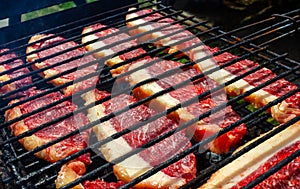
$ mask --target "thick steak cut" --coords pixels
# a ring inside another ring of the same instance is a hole
[[[293,90],[296,90],[298,87],[294,84],[284,79],[280,79],[276,81],[245,98],[245,99],[253,104],[257,107],[261,107],[274,100],[284,95]],[[259,85],[264,83],[269,80],[274,78],[277,76],[272,71],[266,68],[263,68],[226,87],[227,93],[234,96],[241,94]],[[296,94],[286,99],[280,103],[272,107],[270,111],[274,119],[282,123],[283,123],[300,115],[300,92],[297,92]],[[259,64],[249,60],[245,59],[237,62],[220,70],[214,74],[212,78],[216,80],[219,83],[223,83],[252,69]],[[239,57],[227,52],[214,57],[218,65],[222,65],[229,61]],[[204,66],[202,64],[198,64],[198,68],[205,70]],[[209,50],[212,52],[216,52],[219,50],[216,48]]]
[[[64,37],[54,37],[40,42],[39,42],[27,48],[27,53],[33,52],[41,48],[45,48],[48,46],[53,45],[55,46],[32,54],[27,56],[27,60],[28,62],[39,61],[33,64],[32,67],[35,71],[56,64],[73,57],[83,55],[86,53],[85,49],[79,47],[73,50],[68,51],[64,53],[45,60],[39,63],[40,58],[44,58],[50,55],[78,46],[75,42],[70,41],[59,45],[55,45],[56,43],[65,41]],[[40,73],[41,77],[48,78],[54,76],[63,72],[89,63],[95,60],[92,55],[88,55],[81,58],[70,61],[64,64],[53,67],[45,70]],[[78,69],[74,72],[60,76],[48,82],[56,86],[58,86],[82,77],[95,72],[97,68],[97,62],[92,65],[81,69]],[[96,85],[98,78],[96,77],[91,77],[80,82],[70,85],[63,89],[64,95],[71,95],[86,88],[91,87]],[[41,35],[35,35],[30,39],[29,43],[32,43],[43,38],[48,37],[53,35],[51,34],[47,35],[43,34]]]
[[[163,17],[160,13],[155,13],[150,9],[143,9],[126,15],[127,25],[129,29],[129,33],[133,36],[138,35],[142,35],[137,39],[141,42],[146,42],[150,40],[157,40],[153,43],[157,46],[170,46],[169,53],[175,52],[178,50],[182,50],[185,48],[190,47],[196,44],[203,44],[197,37],[193,37],[193,34],[187,30],[183,29],[185,28],[179,24],[174,24],[174,20],[168,17]],[[189,56],[191,50],[185,50],[184,53]],[[138,17],[146,14],[150,14],[150,15],[137,19],[134,18]],[[134,8],[130,8],[129,11],[135,10]],[[127,21],[130,19],[134,19],[136,20]]]
[[[147,119],[156,114],[153,110],[144,105],[139,106],[129,110],[109,120],[94,127],[94,130],[99,140],[106,138],[131,126],[140,122],[147,122],[144,126],[100,147],[102,153],[107,161],[112,162],[119,157],[169,131],[176,128],[177,124],[173,121],[165,117],[162,117],[154,121],[148,123]],[[148,148],[132,156],[121,162],[114,165],[114,172],[118,179],[125,182],[128,182],[149,170],[153,167],[167,160],[191,146],[190,142],[183,132],[179,132]],[[194,178],[196,173],[196,160],[194,155],[190,154],[177,162],[163,169],[157,173],[136,185],[137,188],[178,188]],[[134,97],[126,95],[121,95],[94,107],[88,110],[90,120],[94,121],[117,110],[124,108],[137,101]],[[88,103],[92,103],[94,99],[98,100],[106,97],[108,93],[101,91],[95,90],[95,93],[87,93],[85,99],[89,99]]]
[[[49,126],[41,130],[36,132],[30,136],[22,138],[18,141],[29,151],[37,147],[47,143],[67,134],[87,124],[89,119],[82,113],[80,113],[75,116],[72,116],[57,123]],[[25,118],[22,120],[11,125],[12,132],[16,136],[33,129],[41,125],[51,121],[73,111],[77,108],[75,105],[68,101],[64,101],[63,103],[49,108],[43,111]],[[55,162],[87,147],[88,140],[90,134],[90,130],[86,130],[73,136],[36,153],[35,155],[40,158],[50,162]],[[54,92],[47,95],[25,103],[8,110],[7,110],[5,114],[7,122],[20,116],[31,112],[41,107],[47,106],[51,103],[61,99],[65,96],[58,92]],[[27,93],[29,97],[34,96],[42,91],[31,91]],[[13,103],[20,101],[18,100],[14,100],[10,102]]]
[[[17,59],[13,61],[9,62],[5,64],[1,64],[1,63],[6,61],[17,57],[18,56],[14,53],[7,53],[9,54],[4,54],[0,56],[0,73],[22,65],[24,64],[22,60],[21,59]],[[21,88],[32,83],[31,77],[30,76],[22,79],[18,79],[18,80],[11,83],[5,85],[0,88],[0,94],[4,94]],[[30,72],[28,68],[24,67],[0,76],[0,83],[3,82],[8,81],[14,78],[21,76]],[[4,53],[10,49],[2,49],[1,48],[0,53]],[[24,95],[24,91],[22,91],[17,93],[17,95]]]
[[[82,43],[87,45],[84,47],[89,51],[94,51],[94,56],[97,58],[103,58],[107,59],[105,62],[106,65],[111,66],[115,65],[124,61],[129,60],[142,54],[147,53],[141,48],[137,48],[123,54],[121,54],[118,52],[137,46],[136,40],[130,38],[126,31],[121,31],[128,28],[123,28],[119,29],[111,27],[109,29],[105,29],[101,31],[91,34],[88,33],[108,27],[99,23],[84,28],[82,33],[89,35],[82,37]],[[125,65],[112,70],[111,72],[114,76],[123,72],[129,65]],[[90,44],[85,44],[94,40],[97,41]],[[124,40],[126,42],[119,42]]]
[[[265,188],[272,189],[287,189],[300,187],[300,157],[298,157],[282,168],[277,172],[273,175],[272,175],[267,179],[262,182],[254,188],[257,189],[261,189]],[[257,169],[245,178],[232,188],[233,189],[241,188],[242,187],[249,183],[249,182],[254,180],[259,176],[264,173],[279,162],[286,158],[296,151],[300,149],[300,140],[298,140],[298,141],[286,147],[280,151],[278,152],[269,159],[262,165]]]
[[[192,68],[184,70],[178,68],[183,64],[172,61],[160,60],[156,58],[138,61],[130,66],[129,70],[135,69],[142,65],[144,65],[152,62],[156,62],[148,67],[137,71],[129,75],[128,80],[132,86],[133,86],[149,78],[156,78],[158,81],[145,84],[133,90],[135,96],[142,98],[148,97],[170,87],[172,87],[197,75],[202,73]],[[175,106],[183,102],[191,99],[204,92],[216,87],[216,83],[212,80],[206,77],[205,77],[193,82],[191,81],[185,85],[172,91],[162,95],[152,100],[148,105],[158,111],[162,111]],[[222,128],[226,127],[235,122],[240,118],[232,109],[229,105],[225,109],[211,115],[197,122],[189,128],[187,130],[188,134],[194,137],[195,140],[199,141],[217,132]],[[221,104],[226,103],[227,98],[224,92],[220,91],[221,92],[214,93],[203,99],[197,99],[191,104],[186,107],[183,107],[168,115],[179,123],[187,122]],[[236,147],[246,133],[246,128],[244,124],[242,124],[231,131],[217,138],[209,145],[209,149],[217,153],[226,153],[231,149]],[[159,78],[158,75],[173,69],[175,71],[169,76],[163,78]]]

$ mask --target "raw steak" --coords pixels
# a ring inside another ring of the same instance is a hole
[[[129,70],[135,69],[142,65],[149,64],[152,60],[157,62],[145,69],[141,69],[129,75],[128,81],[133,86],[140,82],[150,78],[156,78],[158,81],[145,84],[133,90],[134,95],[140,98],[148,97],[157,93],[167,88],[172,87],[186,80],[189,81],[189,79],[201,73],[195,69],[191,68],[184,70],[178,68],[183,64],[172,61],[160,60],[157,58],[156,58],[139,61],[129,67]],[[191,99],[204,92],[216,87],[216,83],[210,79],[205,77],[193,82],[191,81],[184,86],[176,89],[175,90],[160,96],[152,100],[148,105],[158,111],[162,111],[175,106],[183,102]],[[199,141],[217,132],[222,128],[226,127],[239,120],[239,116],[228,106],[223,110],[213,114],[206,118],[197,122],[189,128],[187,130],[188,134],[193,136],[198,141]],[[227,98],[224,92],[220,91],[220,92],[212,94],[208,97],[200,100],[196,99],[192,104],[181,108],[176,111],[171,113],[169,116],[178,122],[187,122],[221,104],[226,103]],[[244,124],[242,124],[226,134],[223,135],[214,140],[209,146],[209,149],[217,153],[226,153],[231,149],[236,147],[246,133],[246,128]],[[176,70],[169,76],[163,78],[159,78],[158,75],[172,69]]]
[[[280,79],[276,81],[245,98],[245,99],[253,104],[257,107],[261,107],[271,102],[293,90],[299,88],[294,84],[284,79]],[[266,68],[263,68],[226,87],[227,93],[234,96],[241,94],[259,85],[264,83],[269,80],[277,76],[270,70]],[[300,92],[297,92],[296,94],[284,100],[280,103],[272,107],[270,111],[274,119],[282,123],[283,123],[300,115]],[[244,60],[240,61],[233,64],[220,70],[214,74],[212,78],[216,80],[219,83],[223,83],[252,69],[259,65],[251,60]],[[227,52],[213,58],[217,61],[218,65],[221,65],[238,57]],[[209,49],[213,52],[217,52],[219,50],[216,48],[212,49]],[[198,68],[205,70],[205,68],[203,69],[203,65],[198,64]]]
[[[300,149],[300,139],[299,135],[300,127],[300,122],[298,122],[260,144],[217,171],[211,177],[206,184],[200,187],[200,189],[216,189],[241,188],[274,166],[280,161],[286,158],[296,151]],[[277,172],[269,177],[254,188],[259,189],[268,188],[273,189],[283,189],[292,188],[296,189],[299,188],[300,178],[299,176],[300,170],[299,164],[300,158],[298,157],[292,161]],[[246,146],[253,142],[249,142]]]
[[[16,58],[18,56],[14,53],[9,53],[0,56],[0,72],[3,72],[22,65],[24,64],[22,60],[21,59],[17,59],[13,61],[9,62],[5,64],[1,64],[1,63],[10,59]],[[4,94],[21,88],[32,83],[31,77],[26,77],[22,79],[18,79],[18,80],[0,87],[0,94]],[[25,67],[3,75],[0,75],[0,83],[3,82],[8,81],[14,78],[21,76],[30,72],[28,68]],[[10,49],[2,49],[1,51],[0,49],[0,53],[4,53]],[[17,95],[24,95],[24,91],[22,91],[17,93]]]
[[[147,119],[156,114],[153,110],[144,105],[139,106],[129,110],[93,128],[99,140],[101,140],[125,129],[132,125],[142,121],[146,122],[144,126],[127,134],[122,137],[117,139],[102,146],[100,149],[106,160],[110,162],[114,162],[114,159],[121,156],[142,145],[149,142],[159,136],[177,127],[177,124],[173,121],[165,117],[162,117],[152,122],[147,122]],[[153,167],[167,160],[191,146],[190,141],[185,136],[183,132],[178,132],[156,144],[121,162],[114,165],[114,172],[118,179],[125,182],[129,182],[140,175],[149,170]],[[178,188],[194,178],[196,173],[196,160],[194,155],[190,154],[177,162],[163,169],[157,173],[136,185],[137,188]],[[131,104],[138,101],[133,97],[128,95],[121,95],[94,107],[88,110],[90,121],[94,121],[108,114],[126,107]],[[95,90],[95,93],[89,92],[85,98],[90,100],[88,103],[101,99],[109,94],[105,92]]]
[[[55,45],[57,43],[66,40],[62,37],[57,36],[52,38],[35,44],[27,48],[27,53],[46,47],[53,44],[55,46],[27,56],[27,61],[29,62],[38,61],[38,59],[47,57],[47,56],[78,46],[75,42],[70,41],[59,45]],[[81,58],[70,61],[64,64],[47,69],[41,72],[40,75],[45,78],[51,77],[76,67],[81,66],[90,62],[95,61],[92,55],[88,55]],[[78,48],[59,55],[52,58],[47,59],[42,62],[33,63],[32,67],[35,71],[58,63],[76,56],[84,55],[87,52],[82,48]],[[56,86],[58,86],[82,77],[95,72],[97,68],[97,62],[92,65],[81,69],[78,69],[74,72],[64,75],[58,77],[48,82]],[[70,85],[63,89],[63,93],[68,96],[82,90],[96,85],[98,79],[96,76],[84,80],[80,82]],[[32,43],[43,38],[48,37],[53,35],[51,34],[47,35],[43,34],[41,35],[35,35],[30,39],[29,43]]]
[[[29,151],[37,147],[47,143],[67,134],[87,124],[89,119],[82,113],[80,113],[75,116],[72,116],[57,123],[51,125],[36,132],[30,136],[22,138],[18,141]],[[43,111],[28,117],[11,125],[12,132],[16,136],[33,129],[41,125],[51,121],[73,111],[77,108],[75,105],[68,101],[64,101],[63,103],[49,108]],[[36,153],[35,155],[40,158],[50,162],[55,162],[64,158],[82,149],[86,148],[90,133],[90,130],[86,130],[73,136]],[[6,121],[12,120],[24,114],[30,113],[32,111],[45,106],[51,103],[61,99],[65,96],[58,92],[54,92],[47,95],[25,103],[8,110],[5,112]],[[34,96],[42,91],[31,91],[27,93],[28,97]],[[20,101],[18,100],[14,100],[10,102],[13,103]]]
[[[137,46],[136,40],[130,39],[130,37],[125,31],[121,33],[122,29],[120,30],[116,28],[111,27],[105,30],[82,37],[82,43],[85,44],[85,48],[89,51],[94,51],[94,56],[97,58],[103,58],[107,59],[105,62],[106,65],[111,66],[118,64],[126,60],[129,60],[142,54],[147,53],[141,48],[137,48],[123,54],[119,54],[120,51],[126,50],[132,47]],[[108,26],[99,23],[84,28],[82,33],[87,34],[96,30],[103,28]],[[128,64],[124,65],[126,66],[122,66],[115,69],[111,70],[111,72],[114,76],[123,72],[128,66]],[[90,44],[86,44],[93,40],[98,40],[95,42]],[[113,36],[106,37],[111,34]],[[124,40],[126,42],[118,42]],[[113,45],[109,48],[108,45]]]
[[[213,68],[217,68],[222,64],[237,57],[229,53],[225,53],[213,58],[210,53],[218,51],[216,49],[212,49],[202,44],[201,40],[188,31],[183,29],[183,27],[178,24],[176,24],[164,29],[150,33],[139,39],[142,41],[157,39],[159,37],[165,37],[154,43],[158,46],[170,46],[170,53],[179,50],[189,57],[193,61],[197,63],[195,67],[203,72]],[[256,106],[260,107],[274,100],[292,90],[298,87],[283,79],[281,79],[266,87],[250,95],[246,99]],[[230,85],[225,88],[227,93],[233,95],[241,94],[270,79],[277,76],[273,73],[268,68],[264,68]],[[160,13],[154,13],[149,16],[144,17],[136,20],[127,22],[127,26],[130,28],[136,27],[130,34],[132,35],[141,34],[145,32],[150,32],[155,29],[167,25],[169,25],[175,21],[169,18],[164,18]],[[299,104],[300,106],[300,92],[276,105],[271,108],[271,113],[274,119],[282,123],[283,123],[299,115],[300,115]],[[244,60],[223,69],[220,69],[207,76],[214,80],[219,84],[222,84],[243,73],[258,64],[248,60]],[[149,9],[144,9],[127,15],[126,20],[130,19],[153,12]],[[167,34],[171,34],[179,31],[178,34],[171,35],[171,37],[166,37]],[[192,38],[189,40],[179,41],[188,37]],[[163,18],[159,21],[152,21],[158,18]],[[192,46],[194,47],[188,50],[184,49]],[[149,23],[142,27],[141,24]],[[180,43],[173,46],[174,42]],[[204,56],[207,59],[203,60]]]

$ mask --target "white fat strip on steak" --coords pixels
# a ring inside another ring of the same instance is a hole
[[[112,56],[116,53],[110,48],[106,48],[107,44],[105,43],[101,40],[99,40],[99,37],[94,34],[89,34],[89,35],[82,38],[83,42],[82,40],[83,44],[84,44],[91,41],[96,40],[97,40],[96,42],[89,44],[92,50],[96,50],[97,55],[100,57],[105,57],[112,58],[108,56]],[[87,27],[83,30],[83,34],[90,33],[88,32],[93,32],[93,28]],[[97,50],[101,48],[101,51]]]
[[[186,32],[191,33],[182,27],[178,25],[178,23],[175,27],[171,27],[172,25],[169,23],[160,22],[160,23],[156,22],[148,21],[143,20],[143,18],[137,19],[134,18],[139,17],[139,15],[133,12],[134,13],[127,14],[126,16],[126,20],[135,19],[135,20],[130,21],[129,24],[133,26],[138,26],[138,28],[132,29],[129,26],[129,33],[140,34],[144,32],[154,31],[152,32],[153,33],[143,35],[143,36],[139,38],[140,43],[141,42],[147,42],[152,39],[156,39],[160,37],[162,37],[159,41],[155,41],[154,43],[160,45],[173,47],[172,44],[176,43],[183,40],[182,38],[178,39],[173,39],[170,37],[164,37],[167,35],[174,32],[179,32],[175,34],[177,35],[181,33],[180,32],[184,33]],[[158,28],[162,27],[163,29],[162,30],[168,31],[169,29],[169,33],[164,33],[159,30],[153,31],[153,30],[158,29],[155,27],[151,25],[154,24],[159,24]],[[175,47],[169,51],[172,52],[177,51],[174,49],[178,49]],[[129,8],[128,12],[129,11],[132,11],[136,9],[134,8]],[[202,42],[197,38],[193,38],[195,39],[199,42]],[[184,52],[188,55],[189,52]],[[171,28],[167,27],[165,26],[171,26],[169,27]],[[176,31],[177,28],[178,31]]]
[[[195,67],[203,72],[207,71],[216,67],[218,70],[207,76],[216,81],[217,83],[221,85],[233,79],[237,76],[224,69],[220,69],[218,65],[213,61],[208,59],[196,64]],[[276,105],[272,106],[270,112],[273,118],[281,123],[284,123],[300,114],[300,110],[296,108],[291,108],[284,100]],[[256,108],[260,108],[275,100],[279,98],[278,97],[262,89],[260,89],[250,94],[247,100],[251,102]],[[242,94],[255,88],[255,87],[243,79],[239,79],[239,80],[225,87],[226,93],[238,95]],[[197,60],[203,58],[206,54],[205,50],[201,50],[197,49],[192,49],[192,59]],[[267,68],[263,68],[261,69],[268,70]]]
[[[275,154],[283,149],[288,146],[300,140],[300,134],[299,136],[300,128],[300,122],[297,122],[281,132],[265,141],[241,156],[232,162],[223,167],[213,174],[206,184],[202,185],[199,189],[228,189],[232,187],[256,170]],[[246,146],[252,143],[250,142],[245,145]]]
[[[0,76],[0,81],[3,82],[10,80],[9,76],[7,75],[9,74],[5,74]],[[5,66],[0,65],[0,73],[5,71],[7,70],[3,67]]]
[[[220,69],[218,65],[214,61],[210,59],[206,59],[206,60],[200,62],[196,64],[196,67],[203,72],[216,68],[218,70],[208,75],[211,79],[215,80],[218,84],[223,84],[235,78],[237,76],[224,69]],[[254,88],[255,87],[251,85],[243,79],[239,79],[239,80],[227,86],[226,85],[226,90],[230,93],[232,93],[228,91],[235,91],[234,93],[238,95],[242,94]],[[258,103],[259,102],[265,105],[270,102],[278,98],[277,97],[261,89],[258,90],[250,95],[254,97],[254,102],[251,102],[255,104],[253,105],[257,105]],[[204,57],[208,56],[205,49],[199,47],[192,50],[192,59],[196,61]]]
[[[141,157],[137,154],[134,155],[119,163],[114,166],[114,169],[117,169],[121,174],[123,173],[129,176],[131,180],[148,171],[153,167]],[[107,161],[112,162],[117,158],[133,150],[133,148],[121,137],[117,139],[107,143],[101,146],[100,149],[102,153]],[[182,186],[185,182],[185,180],[181,178],[171,177],[167,175],[164,172],[160,171],[143,181],[141,182],[150,182],[154,185],[159,186],[170,186],[170,188],[177,188],[178,186]],[[102,140],[118,132],[112,126],[110,121],[107,121],[100,124],[96,125],[93,129],[97,136],[98,140]],[[91,122],[99,119],[105,116],[105,108],[101,104],[88,109],[88,117]],[[95,102],[95,97],[93,92],[89,92],[85,94],[86,104],[93,103]]]
[[[165,108],[166,109],[174,107],[179,104],[181,104],[181,102],[175,98],[174,98],[168,93],[166,93],[162,95],[157,97],[151,101],[149,106],[151,107],[151,103],[153,102],[153,106],[157,105],[156,100],[159,104],[163,104]],[[136,71],[129,75],[129,81],[131,86],[133,86],[145,80],[153,78],[150,74],[146,69],[138,69],[140,70]],[[150,94],[155,94],[159,92],[165,90],[155,82],[150,82],[139,87],[144,91],[145,91]],[[183,119],[183,121],[188,121],[194,118],[195,117],[183,108],[180,108],[175,111],[178,112],[179,118]],[[139,61],[129,67],[129,71],[135,69],[139,68],[140,66],[144,65],[147,60],[139,60]],[[154,109],[156,109],[155,106]]]

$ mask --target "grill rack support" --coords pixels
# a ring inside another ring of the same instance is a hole
[[[21,186],[21,188],[27,188],[23,185]],[[285,59],[285,61],[289,61],[288,59]],[[275,54],[275,58],[276,56],[279,56]],[[223,36],[225,37],[226,35]],[[270,52],[268,52],[269,54]],[[2,31],[2,30],[1,30]],[[225,34],[226,34],[226,33]],[[222,34],[221,34],[222,35]],[[297,64],[297,63],[296,63]]]

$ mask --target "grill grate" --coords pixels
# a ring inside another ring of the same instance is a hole
[[[275,15],[268,19],[228,32],[221,31],[218,27],[210,27],[206,21],[200,21],[192,16],[186,16],[183,12],[174,10],[159,3],[148,2],[145,8],[156,7],[155,11],[165,16],[159,20],[167,17],[175,19],[174,24],[178,23],[185,26],[185,29],[190,30],[206,44],[210,46],[218,46],[221,50],[212,55],[218,55],[229,50],[240,57],[221,66],[226,67],[246,58],[258,61],[260,65],[235,78],[204,93],[165,111],[159,113],[149,119],[154,120],[179,108],[189,105],[195,100],[203,98],[244,77],[264,67],[271,69],[278,76],[265,83],[241,95],[231,98],[225,105],[235,105],[235,109],[242,117],[239,121],[222,130],[214,135],[198,143],[194,142],[191,148],[161,164],[120,188],[127,188],[131,187],[162,169],[191,153],[197,154],[199,161],[209,161],[204,165],[198,165],[198,176],[183,188],[194,188],[201,184],[214,172],[263,141],[273,136],[299,120],[299,116],[280,126],[248,147],[231,156],[220,156],[210,152],[198,153],[198,150],[215,138],[245,122],[249,130],[244,142],[250,140],[275,127],[266,120],[271,116],[265,114],[258,116],[274,105],[299,91],[299,88],[277,99],[265,106],[252,112],[247,109],[248,104],[244,102],[238,103],[243,98],[281,78],[285,78],[299,86],[299,73],[300,63],[287,58],[287,54],[280,55],[266,49],[274,40],[278,40],[288,35],[294,34],[299,27],[299,21],[300,9],[283,15]],[[128,109],[126,108],[108,115],[95,122],[90,123],[83,127],[29,152],[25,151],[17,141],[22,138],[31,135],[40,130],[69,117],[85,111],[91,107],[132,89],[132,87],[127,86],[108,97],[89,105],[80,107],[75,111],[15,137],[10,134],[9,125],[61,103],[67,100],[71,100],[94,88],[91,87],[75,94],[71,97],[67,97],[8,122],[4,122],[3,116],[0,124],[1,134],[0,145],[2,153],[1,158],[8,172],[1,184],[6,188],[55,188],[54,181],[61,166],[71,160],[88,152],[92,154],[93,163],[87,174],[62,188],[70,188],[83,181],[99,177],[109,180],[115,180],[111,169],[112,163],[106,162],[92,151],[98,147],[144,125],[144,123],[139,123],[102,141],[98,141],[92,137],[90,146],[83,150],[55,163],[51,164],[35,158],[33,154],[54,144],[78,133],[83,129],[88,129],[115,116],[120,114]],[[103,61],[108,58],[99,59],[79,67],[74,68],[47,79],[38,78],[37,74],[49,68],[65,64],[71,61],[93,53],[89,52],[81,56],[77,56],[37,71],[32,71],[26,75],[21,76],[9,81],[3,82],[0,86],[5,85],[29,76],[35,77],[32,84],[15,91],[0,96],[3,100],[0,105],[0,110],[2,117],[6,110],[52,92],[73,84],[73,81],[57,87],[49,86],[46,82],[58,77]],[[34,52],[39,52],[68,41],[78,41],[84,36],[104,30],[108,28],[99,29],[87,34],[81,35],[82,28],[98,22],[107,24],[111,27],[121,27],[125,26],[123,18],[127,13],[127,8],[143,4],[133,4],[83,19],[45,30],[41,33],[54,33],[52,37],[65,36],[67,40],[40,49]],[[221,105],[163,135],[139,148],[119,158],[115,162],[121,161],[189,126],[193,123],[208,116],[214,112],[222,110],[225,106]],[[115,80],[107,73],[118,66],[108,68],[98,69],[96,72],[75,80],[74,83],[79,82],[100,74],[100,82],[97,87],[109,89]],[[20,58],[24,60],[27,55],[23,50],[28,46],[27,42],[32,35],[4,43],[0,47],[12,47],[10,51],[1,54],[16,52],[20,55],[16,59]],[[7,105],[11,95],[23,90],[33,87],[45,88],[44,92],[11,105]],[[189,82],[196,80],[216,71],[215,68],[186,81],[162,91],[153,96],[144,99],[129,106],[130,109],[138,106]],[[141,55],[118,65],[123,65],[147,55],[153,56],[163,51],[168,47],[161,47],[147,50],[147,54]],[[55,57],[63,53],[82,47],[88,44],[81,44],[77,46],[48,56],[39,60],[40,61]],[[197,62],[189,62],[179,68],[184,69],[209,58],[205,57]],[[181,52],[165,55],[159,58],[171,59]],[[157,77],[162,78],[172,75],[174,70],[170,70]],[[9,71],[15,70],[33,65],[36,61],[15,68]],[[299,155],[298,151],[285,161],[290,161]],[[133,70],[120,75],[119,78],[124,77],[135,71]],[[155,80],[149,79],[141,83],[133,88]],[[276,172],[283,166],[279,164],[273,167]],[[119,53],[123,53],[142,46],[138,46]],[[262,177],[266,177],[275,171],[262,175]],[[184,49],[189,50],[200,44]],[[4,64],[15,59],[11,59],[0,64]],[[145,67],[155,63],[154,61],[144,66]],[[250,188],[254,185],[249,184],[246,188]],[[117,44],[112,44],[105,47],[111,47]],[[1,72],[0,76],[9,73]],[[131,41],[132,37],[123,41]],[[261,180],[254,180],[255,184]],[[245,36],[240,38],[234,36]]]

